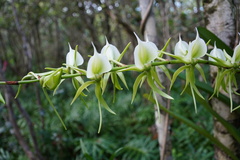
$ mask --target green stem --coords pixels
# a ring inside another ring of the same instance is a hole
[[[232,68],[239,69],[239,66],[229,66],[221,65],[215,62],[201,59],[199,59],[194,61],[194,64],[207,64],[219,67],[228,68]],[[34,79],[32,80],[13,81],[0,81],[0,85],[14,85],[25,84],[37,82],[40,80],[38,79]],[[183,64],[183,62],[179,60],[171,60],[167,61],[154,62],[150,65],[154,66],[157,66],[171,64]],[[61,77],[63,79],[71,78],[79,76],[86,76],[86,74],[84,73],[80,74],[78,73],[74,74],[66,74]],[[115,67],[109,72],[113,72],[128,68],[132,67],[135,65],[133,64],[129,64],[131,65],[127,65],[119,67]]]

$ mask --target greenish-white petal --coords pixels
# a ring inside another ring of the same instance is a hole
[[[214,48],[210,53],[211,56],[218,58],[224,61],[226,61],[226,58],[223,51],[220,49],[216,47],[216,43],[214,43]],[[210,62],[211,61],[215,61],[213,58],[209,57]]]
[[[192,59],[193,58],[199,58],[204,56],[207,52],[207,47],[205,41],[199,37],[199,35],[197,29],[196,30],[197,32],[196,39],[189,44],[189,47],[187,57]]]
[[[120,54],[119,50],[113,45],[108,43],[107,37],[106,39],[106,45],[102,48],[101,53],[102,54],[106,56],[108,56],[106,57],[110,60],[117,60],[119,58]]]
[[[69,65],[74,66],[76,63],[76,66],[82,65],[84,61],[83,58],[79,52],[76,53],[76,57],[75,54],[75,50],[72,49],[69,43],[69,52],[67,53],[66,60],[66,64]]]
[[[138,41],[138,45],[135,47],[134,52],[134,62],[136,67],[140,69],[143,69],[145,65],[149,64],[150,63],[156,59],[158,55],[158,49],[156,45],[152,42],[147,41],[145,42],[140,40],[136,34],[134,35],[136,36]]]
[[[185,56],[187,54],[188,48],[188,44],[184,41],[182,41],[180,35],[179,36],[179,40],[176,44],[174,50],[174,54],[180,56]]]
[[[107,72],[111,70],[112,68],[112,67],[106,56],[102,54],[100,54],[97,52],[95,46],[94,48],[94,54],[90,59],[87,66],[87,78],[95,78],[95,77]]]
[[[240,62],[240,43],[235,47],[234,51],[233,56],[231,60],[231,62],[232,64],[238,62]]]

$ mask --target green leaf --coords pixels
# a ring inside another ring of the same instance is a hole
[[[0,94],[0,103],[1,101],[4,105],[5,103],[5,101],[1,93]]]
[[[109,160],[115,160],[116,158],[115,157],[125,148],[122,147],[118,149],[111,155],[111,156]]]
[[[89,154],[86,148],[84,143],[83,143],[82,139],[80,139],[80,143],[81,149],[83,153],[85,158],[88,160],[93,160],[93,159]]]
[[[201,103],[204,108],[222,124],[235,139],[240,143],[240,133],[234,126],[224,119],[216,112],[215,112],[209,104],[209,102],[204,99],[203,99],[197,95],[196,96],[196,100],[200,103]],[[201,83],[200,86],[209,87],[208,86],[208,85],[204,83],[200,82],[199,83]],[[186,90],[188,91],[186,92],[190,94],[190,91]],[[197,85],[198,83],[197,81]],[[201,85],[202,84],[204,84],[202,85]]]
[[[166,112],[170,115],[179,120],[185,124],[192,128],[199,133],[209,139],[211,143],[215,144],[217,146],[228,155],[234,160],[238,160],[238,159],[234,153],[224,145],[217,139],[213,136],[206,130],[200,127],[194,123],[182,116],[169,110],[166,108],[160,105],[159,104],[160,109],[161,109]]]
[[[210,40],[211,39],[210,43],[213,47],[215,42],[216,42],[216,44],[217,48],[224,49],[225,49],[228,54],[232,56],[233,54],[233,50],[220,39],[214,34],[210,31],[203,27],[197,27],[197,29],[201,38],[205,40],[206,42]]]

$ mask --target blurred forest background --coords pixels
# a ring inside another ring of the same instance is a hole
[[[70,103],[75,93],[70,81],[64,83],[60,88],[55,96],[51,98],[69,130],[64,130],[42,93],[39,84],[24,85],[18,100],[13,100],[18,87],[13,87],[12,96],[13,115],[20,134],[17,138],[13,135],[12,125],[9,121],[9,114],[4,105],[0,103],[0,160],[24,160],[29,158],[22,150],[23,145],[43,159],[59,160],[72,159],[84,159],[84,153],[88,153],[94,160],[109,159],[120,147],[123,152],[118,152],[117,159],[141,159],[150,160],[159,159],[159,153],[156,129],[154,125],[154,106],[143,98],[145,91],[144,87],[140,90],[133,104],[131,104],[131,92],[135,74],[129,72],[125,74],[129,87],[129,91],[125,90],[118,92],[116,102],[112,105],[112,88],[104,96],[117,115],[112,115],[103,110],[103,126],[100,134],[97,134],[99,119],[97,101],[91,94],[85,99],[86,104],[79,100],[70,107]],[[121,52],[128,43],[132,42],[130,49],[126,53],[123,63],[133,64],[133,49],[137,43],[133,32],[135,32],[143,39],[140,30],[141,17],[138,0],[78,0],[74,1],[54,0],[47,1],[33,0],[0,0],[0,60],[1,80],[4,76],[8,80],[19,80],[30,71],[43,72],[45,67],[60,67],[65,61],[65,57],[68,51],[68,42],[74,47],[79,44],[79,51],[87,61],[93,53],[91,42],[95,44],[98,51],[105,45],[105,35],[109,42],[115,45]],[[169,37],[173,38],[168,50],[172,51],[180,33],[185,41],[193,40],[196,34],[195,27],[204,26],[203,9],[201,0],[163,0],[155,1],[152,9],[155,15],[159,42],[158,47],[162,48]],[[172,153],[173,159],[183,160],[198,159],[213,159],[214,152],[213,145],[206,139],[188,127],[178,121],[171,119],[172,124],[171,131]],[[175,99],[172,103],[171,109],[182,115],[211,132],[213,121],[212,117],[199,105],[198,114],[195,114],[192,99],[189,95],[184,94],[179,98],[179,88],[182,82],[177,82],[171,93]],[[86,63],[81,67],[86,68]]]

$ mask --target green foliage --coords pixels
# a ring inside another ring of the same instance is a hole
[[[206,159],[213,159],[214,154],[213,150],[213,146],[209,140],[204,137],[200,134],[196,132],[193,128],[189,127],[185,124],[180,121],[173,121],[172,129],[172,134],[171,139],[173,147],[172,152],[174,158],[178,160],[183,160]],[[183,116],[192,121],[197,125],[204,128],[205,129],[209,132],[212,133],[213,119],[210,113],[201,105],[199,105],[198,113],[194,113],[194,109],[192,107],[194,104],[189,95],[185,94],[184,94],[179,98],[175,98],[175,102],[171,104],[171,110],[175,113]],[[175,84],[173,88],[173,92],[172,93],[174,97],[178,97],[179,95],[179,88],[181,88],[181,81],[177,81],[179,82]]]
[[[115,103],[112,106],[112,96],[113,90],[111,86],[107,87],[104,96],[106,101],[117,114],[118,115],[111,115],[105,110],[102,111],[103,119],[102,131],[97,135],[97,131],[99,123],[98,102],[94,95],[94,88],[89,86],[89,95],[85,98],[86,106],[83,101],[79,99],[70,107],[70,103],[74,94],[74,89],[70,84],[68,79],[59,88],[54,97],[51,96],[52,101],[66,125],[66,127],[69,129],[65,132],[55,114],[54,110],[47,101],[42,101],[42,106],[33,105],[37,97],[33,96],[29,97],[28,95],[35,90],[26,89],[23,85],[23,90],[19,97],[22,104],[31,116],[32,120],[35,125],[36,132],[40,148],[44,157],[48,157],[54,160],[57,159],[83,159],[84,155],[80,141],[82,141],[90,157],[91,157],[95,160],[109,159],[119,148],[124,148],[123,152],[117,152],[116,157],[121,159],[131,157],[131,152],[134,151],[134,155],[139,157],[141,159],[151,159],[151,157],[159,157],[157,140],[152,138],[152,133],[148,130],[154,123],[154,111],[152,106],[146,101],[142,101],[141,95],[137,93],[135,102],[131,105],[131,92],[125,91],[117,92]],[[13,136],[8,135],[10,129],[6,129],[3,135],[7,137],[3,138],[4,145],[12,158],[16,159],[24,155]],[[18,123],[24,136],[29,136],[29,133],[24,118],[18,115]],[[129,82],[130,79],[129,88],[131,89],[131,75],[129,72],[126,77]],[[16,147],[10,153],[11,147]],[[41,95],[41,99],[44,99],[44,95]],[[5,112],[0,112],[1,116]]]

